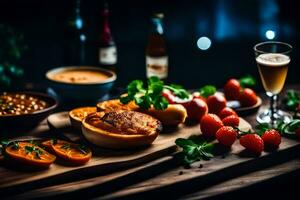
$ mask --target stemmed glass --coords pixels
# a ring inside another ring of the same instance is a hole
[[[278,95],[281,91],[284,85],[286,78],[288,70],[288,66],[291,60],[290,55],[292,50],[292,46],[286,43],[273,41],[256,44],[254,47],[255,55],[258,68],[262,83],[267,95],[270,99],[270,108],[258,114],[257,119],[258,123],[268,123],[274,126],[280,121],[288,122],[292,119],[291,115],[281,110],[278,110],[276,106],[276,100],[278,99]]]

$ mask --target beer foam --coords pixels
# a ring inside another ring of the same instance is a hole
[[[258,64],[266,65],[271,66],[281,66],[286,65],[290,63],[290,58],[287,56],[283,54],[277,53],[265,53],[267,54],[262,54],[257,57],[256,60]]]

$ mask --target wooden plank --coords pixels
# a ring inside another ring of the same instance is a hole
[[[49,198],[53,196],[64,195],[64,194],[85,189],[96,186],[100,186],[103,190],[103,184],[108,184],[108,183],[112,184],[120,179],[125,179],[127,180],[134,176],[135,177],[142,173],[146,174],[153,170],[159,171],[158,168],[165,166],[168,162],[173,164],[167,169],[171,169],[174,165],[173,157],[169,155],[162,158],[159,158],[151,162],[145,164],[141,166],[139,166],[125,170],[115,172],[82,180],[65,183],[42,188],[29,191],[16,195],[10,194],[11,199],[20,199],[43,198]],[[105,191],[108,192],[110,191]]]
[[[246,175],[233,179],[228,180],[216,185],[214,185],[214,187],[205,188],[205,189],[194,193],[189,195],[184,196],[181,198],[186,200],[189,199],[205,199],[205,198],[214,196],[223,195],[230,192],[241,189],[241,188],[246,189],[246,187],[254,186],[254,184],[258,184],[271,179],[275,179],[280,176],[300,170],[300,159],[294,159],[292,160],[275,166],[269,167],[263,170],[256,171]]]
[[[104,199],[128,197],[130,199],[134,199],[135,195],[142,193],[146,194],[149,193],[152,195],[158,194],[158,191],[178,185],[192,183],[198,180],[203,180],[200,184],[196,184],[199,191],[204,191],[203,198],[206,197],[206,188],[211,185],[217,184],[221,184],[224,180],[234,178],[238,180],[240,175],[246,174],[266,167],[273,166],[277,169],[276,165],[283,163],[292,158],[295,152],[299,152],[300,148],[299,142],[284,138],[280,148],[277,152],[269,153],[264,153],[261,157],[257,158],[241,156],[241,152],[233,154],[228,154],[225,158],[222,156],[218,156],[209,161],[201,161],[194,164],[191,169],[185,169],[179,166],[179,163],[171,157],[165,157],[154,162],[136,168],[114,173],[107,175],[95,177],[88,179],[42,188],[24,193],[17,196],[18,198],[22,198],[52,197],[56,196],[65,197],[71,197],[78,193],[86,195],[94,195],[99,196]],[[153,178],[130,186],[130,178],[137,176],[147,174]],[[247,181],[245,184],[233,185],[228,185],[228,191],[247,186]],[[160,168],[168,169],[166,172]],[[159,173],[159,176],[152,176]],[[263,178],[270,178],[271,175]],[[253,179],[259,181],[263,179]],[[280,169],[276,171],[280,173]],[[125,187],[122,183],[126,183]],[[210,196],[213,194],[208,192]],[[200,164],[203,167],[199,168]],[[225,187],[221,185],[220,188]],[[123,190],[117,191],[119,189]]]
[[[124,189],[117,192],[112,193],[106,196],[107,198],[114,197],[122,197],[141,192],[146,192],[152,189],[154,190],[169,185],[185,182],[185,175],[189,176],[187,183],[194,183],[192,178],[203,180],[203,176],[199,175],[199,170],[205,170],[207,164],[203,163],[203,168],[200,169],[196,166],[191,169],[186,170],[180,167],[173,166],[172,164],[168,166],[168,170],[156,177],[152,174],[148,176],[150,179],[134,185],[130,186],[130,182],[137,179],[141,181],[139,176],[145,176],[151,171],[145,167],[150,165],[152,169],[158,163],[154,162],[148,164],[124,171],[117,172],[106,175],[95,177],[91,179],[88,179],[47,187],[41,189],[29,191],[22,197],[30,197],[31,194],[38,197],[47,196],[47,191],[50,196],[62,194],[74,191],[76,196],[78,190],[80,195],[85,195],[89,197],[90,191],[95,192],[94,188],[101,191],[105,183],[112,182],[113,185],[109,185],[110,187],[119,186],[118,182],[113,181],[124,178],[126,181],[126,186],[122,187]],[[264,160],[276,169],[278,167],[272,161],[277,160],[275,161],[282,160],[277,157],[278,152],[264,157],[269,159],[258,159],[258,161]],[[246,162],[246,169],[248,166],[250,172],[259,169],[253,166],[258,166],[257,159],[252,159],[256,162]],[[244,178],[240,183],[238,178],[235,179],[232,179],[232,181],[236,180],[238,185],[228,188],[231,189],[244,187],[246,182]],[[219,186],[213,186],[207,188],[212,190],[202,197],[207,197],[213,195],[217,191],[222,192],[216,188]],[[296,144],[292,147],[285,150],[285,151],[281,148],[279,152],[280,154],[284,151],[284,157],[288,157],[291,151],[286,151],[300,146]],[[256,115],[246,116],[246,120],[250,122],[253,126],[256,122]],[[196,188],[200,191],[194,195],[191,195],[191,198],[196,197],[200,194],[199,198],[201,198],[201,191],[208,191],[203,188],[204,184]],[[232,171],[233,175],[236,172],[240,173],[241,169],[240,165]],[[282,170],[282,173],[290,169],[292,170],[292,167],[288,167],[289,162],[285,164],[287,170]],[[177,194],[178,191],[175,187],[170,194]],[[161,160],[167,160],[166,164],[170,164],[169,161],[170,157],[166,157]],[[261,112],[267,105],[263,105],[260,109]],[[229,173],[225,171],[226,172],[220,175],[223,177]],[[159,171],[162,167],[158,167],[160,169],[154,168],[155,171]],[[222,188],[226,187],[226,180]],[[140,171],[144,172],[136,174],[133,172],[140,172]],[[260,174],[265,172],[263,169]],[[291,88],[300,88],[295,86]],[[266,99],[264,95],[264,103]],[[87,189],[91,187],[91,191]],[[278,173],[274,172],[275,176]],[[251,179],[253,176],[249,175]],[[286,139],[282,142],[285,143]],[[288,158],[284,161],[287,162]],[[197,166],[200,163],[196,163]],[[296,168],[296,165],[292,166]],[[207,184],[206,186],[212,186]],[[278,169],[280,169],[279,165]],[[189,185],[187,184],[183,186]],[[185,187],[185,189],[189,186]]]
[[[205,162],[199,162],[203,165],[202,169],[196,166],[191,169],[176,168],[159,175],[148,180],[124,187],[120,190],[107,194],[108,195],[97,194],[93,197],[99,197],[96,199],[110,199],[114,198],[123,199],[140,199],[145,196],[153,198],[159,198],[163,194],[167,194],[170,199],[182,197],[182,199],[203,199],[235,190],[244,188],[263,181],[300,169],[299,165],[299,161],[288,162],[291,158],[296,159],[299,155],[300,146],[298,145],[289,149],[275,153],[256,159],[251,160],[231,166],[225,167],[219,162],[213,162],[216,171],[202,175],[206,171],[210,169]],[[261,177],[255,177],[270,172],[273,172]],[[219,200],[223,198],[215,198]],[[293,154],[293,157],[288,155]],[[227,158],[224,161],[226,162]]]
[[[199,124],[192,125],[183,125],[172,131],[166,131],[158,136],[158,137],[151,146],[143,148],[128,150],[111,150],[99,148],[92,146],[93,152],[93,157],[85,166],[67,166],[57,162],[50,166],[50,168],[42,171],[16,171],[22,169],[17,168],[13,169],[1,166],[0,171],[1,178],[0,183],[0,189],[13,189],[18,186],[19,188],[24,185],[28,185],[35,186],[31,183],[38,182],[34,185],[40,184],[44,179],[68,177],[82,173],[88,173],[100,171],[107,171],[107,169],[124,169],[125,167],[132,166],[152,160],[155,158],[161,157],[176,150],[175,140],[179,137],[187,138],[192,135],[200,134]],[[247,130],[252,127],[244,120],[240,119],[240,129]],[[64,116],[66,117],[61,119],[68,121],[65,114],[60,116]],[[238,151],[233,148],[233,152]],[[68,126],[69,122],[65,125]],[[53,115],[59,115],[60,113]]]

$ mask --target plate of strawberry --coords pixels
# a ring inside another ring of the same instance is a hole
[[[258,110],[262,103],[261,99],[251,87],[255,86],[256,80],[251,76],[246,76],[240,79],[230,79],[225,83],[224,90],[218,91],[214,85],[206,85],[202,87],[197,91],[191,92],[188,98],[182,99],[176,96],[169,90],[164,90],[162,93],[163,97],[165,97],[170,104],[181,104],[186,108],[189,120],[198,120],[204,115],[208,113],[219,114],[223,108],[228,107],[236,113],[240,115],[244,115],[249,114]]]
[[[261,104],[262,104],[262,100],[261,99],[252,88],[256,85],[256,81],[252,76],[248,75],[239,79],[232,78],[227,81],[224,86],[224,94],[226,98],[227,102],[227,105],[232,108],[237,112],[240,114],[249,114],[249,113],[257,111]]]

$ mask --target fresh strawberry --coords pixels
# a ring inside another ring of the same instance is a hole
[[[200,124],[200,128],[203,135],[203,136],[210,137],[214,137],[216,132],[219,131],[217,130],[223,126],[223,124],[221,120],[217,115],[213,114],[207,114],[202,117]]]
[[[188,118],[191,119],[195,119],[199,121],[200,122],[203,116],[207,114],[208,113],[208,109],[207,105],[202,99],[198,98],[194,98],[190,103],[185,105],[186,111],[187,109]]]
[[[300,128],[297,128],[295,132],[296,137],[300,140]]]
[[[241,93],[239,97],[240,104],[245,107],[252,106],[256,104],[258,100],[257,101],[257,96],[255,92],[251,89],[249,88],[245,88]]]
[[[229,147],[234,143],[237,138],[237,131],[232,128],[233,127],[227,126],[222,126],[216,133],[216,138],[220,144],[224,145],[225,146]]]
[[[209,109],[209,113],[218,114],[222,109],[226,107],[226,101],[225,97],[220,94],[216,93],[215,94],[208,97],[206,103],[207,101],[207,104]]]
[[[227,81],[224,87],[224,91],[226,99],[231,100],[238,100],[240,93],[241,87],[239,81],[235,79],[231,79]]]
[[[256,134],[247,134],[243,136],[242,136],[239,141],[240,141],[240,144],[247,150],[260,155],[264,148],[264,143],[260,136]]]
[[[223,108],[219,113],[218,116],[222,119],[223,119],[228,116],[233,115],[234,115],[238,116],[236,112],[232,109],[232,108],[227,107]]]
[[[276,148],[278,148],[281,142],[281,137],[277,130],[273,129],[269,130],[268,130],[263,133],[262,137],[261,137],[264,142],[265,147]]]
[[[239,125],[239,117],[235,115],[232,115],[228,116],[223,119],[222,120],[223,124],[226,126],[238,127]]]

